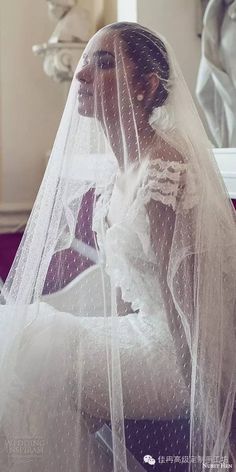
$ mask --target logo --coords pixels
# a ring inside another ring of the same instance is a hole
[[[9,438],[5,439],[4,448],[7,454],[16,457],[20,458],[25,461],[31,461],[33,458],[42,456],[44,451],[45,444],[43,438]]]
[[[154,465],[156,462],[154,458],[150,455],[145,455],[143,459],[145,463],[148,463],[150,465]]]

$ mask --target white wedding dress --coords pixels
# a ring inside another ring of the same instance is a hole
[[[116,175],[97,201],[93,217],[93,229],[97,234],[97,239],[101,254],[102,263],[116,286],[121,288],[123,300],[132,303],[132,309],[137,312],[118,317],[118,331],[122,380],[124,417],[137,419],[152,418],[168,419],[189,416],[189,394],[185,386],[177,361],[172,337],[170,333],[153,265],[155,261],[150,244],[149,223],[145,208],[145,204],[151,197],[174,208],[179,182],[179,176],[187,164],[156,159],[148,167],[150,179],[147,184],[140,185],[134,199],[130,188],[130,201],[126,197],[127,207],[122,201],[125,185],[122,175]],[[4,418],[4,430],[8,440],[14,437],[27,437],[29,430],[35,432],[36,436],[46,438],[51,456],[52,468],[46,472],[67,472],[75,471],[75,444],[77,444],[76,453],[80,455],[81,472],[111,470],[111,466],[106,457],[98,448],[93,434],[87,428],[87,424],[76,405],[73,389],[73,371],[70,360],[76,353],[81,352],[79,368],[83,365],[83,382],[84,390],[82,410],[95,418],[109,419],[109,397],[107,373],[106,336],[111,329],[111,317],[77,316],[58,311],[47,303],[42,302],[30,305],[28,312],[30,320],[37,311],[37,319],[25,330],[21,344],[20,355],[17,360],[16,376],[12,392],[8,397],[8,404]],[[22,462],[22,457],[14,455],[8,463],[9,457],[1,447],[0,460],[1,472],[45,472],[43,456],[27,462]],[[61,397],[61,403],[71,395],[71,410],[62,416],[61,421],[51,419],[51,431],[45,431],[45,417],[50,414],[50,406],[55,399]],[[75,414],[77,418],[77,431],[68,433],[67,424],[74,424]],[[31,400],[38,397],[38,409],[31,409]],[[162,176],[162,183],[153,189],[151,184]],[[109,227],[108,220],[109,215],[116,215],[116,219]],[[90,463],[87,462],[86,447],[90,443]],[[168,182],[167,191],[163,192],[164,181]],[[136,260],[138,255],[139,267],[131,261]],[[61,373],[68,373],[65,379]],[[85,459],[83,464],[83,451],[85,451]],[[1,309],[4,317],[4,305]]]

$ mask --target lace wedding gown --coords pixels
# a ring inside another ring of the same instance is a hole
[[[175,209],[181,175],[186,171],[186,163],[156,159],[148,162],[146,178],[142,180],[134,197],[130,188],[130,201],[126,198],[126,207],[122,199],[125,183],[121,174],[114,175],[110,184],[97,200],[93,216],[93,229],[97,234],[98,244],[105,269],[117,287],[121,288],[123,301],[131,302],[133,312],[119,318],[118,331],[122,380],[124,417],[137,419],[152,418],[168,419],[188,416],[189,398],[177,361],[172,337],[170,333],[154,269],[155,259],[150,242],[150,227],[145,205],[151,198]],[[4,432],[8,441],[15,437],[27,437],[33,431],[37,438],[42,437],[48,446],[46,456],[52,468],[46,472],[92,471],[111,471],[111,466],[106,457],[98,448],[97,443],[91,431],[91,423],[86,423],[86,413],[94,418],[109,419],[109,397],[107,373],[106,338],[111,329],[111,317],[77,317],[57,310],[45,302],[29,306],[29,321],[37,311],[38,317],[24,332],[17,364],[15,381],[9,396],[4,422]],[[1,447],[1,472],[45,472],[44,456],[31,458],[30,462],[24,462],[17,455],[5,454]],[[74,385],[75,372],[70,361],[77,352],[79,359],[76,376],[82,375],[84,389],[81,406],[77,406]],[[59,421],[58,416],[50,418],[50,407],[56,400],[63,411],[63,401],[71,397],[71,409],[64,412]],[[117,217],[109,227],[108,220],[108,210]],[[88,463],[86,453],[87,447],[91,448]],[[76,468],[76,455],[81,468]],[[61,372],[67,372],[66,379]],[[76,424],[76,431],[70,426]],[[46,424],[51,426],[45,430]]]

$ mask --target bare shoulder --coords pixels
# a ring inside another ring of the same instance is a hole
[[[175,146],[166,140],[160,137],[159,137],[154,141],[154,145],[151,148],[149,154],[149,158],[152,163],[153,160],[153,162],[160,159],[160,160],[168,162],[175,162],[184,163],[185,161],[183,154],[180,149],[179,147]]]

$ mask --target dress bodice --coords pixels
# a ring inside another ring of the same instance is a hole
[[[132,170],[126,174],[126,181],[120,172],[114,174],[106,188],[98,192],[99,196],[96,202],[93,215],[93,229],[97,235],[97,240],[100,251],[101,261],[115,286],[121,288],[123,301],[130,302],[134,311],[138,310],[141,315],[154,315],[158,314],[159,318],[165,318],[165,312],[158,279],[157,257],[153,250],[151,245],[150,224],[146,208],[147,202],[152,198],[175,209],[178,201],[181,197],[181,192],[184,181],[186,186],[186,163],[165,161],[158,159],[147,159],[143,160],[138,170]],[[186,208],[193,204],[192,184],[184,203]],[[112,224],[108,215],[114,216]]]

